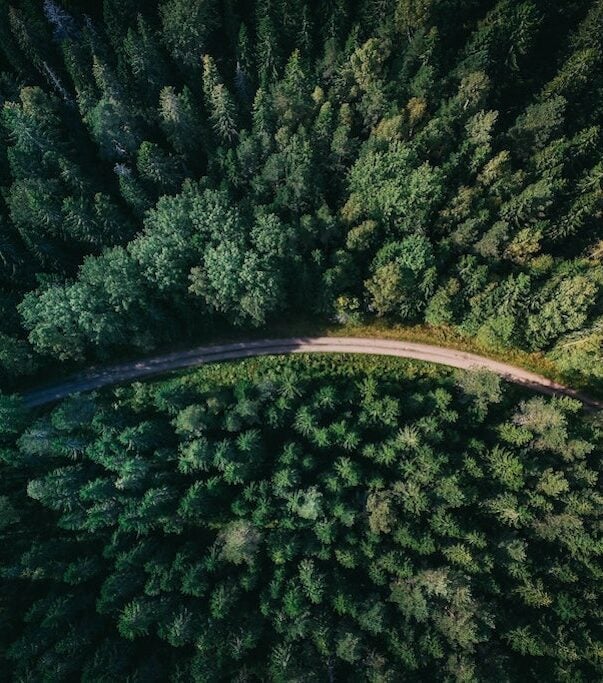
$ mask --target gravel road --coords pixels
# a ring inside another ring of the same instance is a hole
[[[417,343],[374,338],[336,337],[298,337],[282,339],[267,339],[200,347],[102,368],[92,368],[58,383],[33,390],[24,394],[25,403],[31,407],[41,406],[61,399],[71,394],[90,390],[213,362],[232,360],[253,356],[298,353],[344,353],[386,355],[420,360],[463,369],[485,369],[495,373],[506,380],[549,395],[566,395],[579,399],[589,408],[599,410],[603,408],[603,403],[539,375],[520,368],[484,357],[448,348]]]

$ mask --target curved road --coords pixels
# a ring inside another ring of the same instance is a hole
[[[603,409],[603,403],[539,375],[514,366],[476,355],[448,348],[416,343],[374,338],[334,337],[300,337],[296,338],[259,340],[200,347],[99,369],[93,368],[72,377],[64,382],[30,391],[23,396],[26,406],[35,407],[54,402],[71,394],[213,362],[230,360],[262,355],[273,355],[295,353],[330,352],[395,356],[431,362],[463,369],[486,369],[509,381],[549,395],[566,395],[579,399],[590,409]]]

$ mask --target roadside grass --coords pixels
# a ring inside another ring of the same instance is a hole
[[[570,377],[559,369],[556,364],[542,353],[510,348],[506,349],[488,347],[480,344],[473,338],[460,334],[456,329],[449,327],[433,327],[426,325],[403,325],[391,323],[385,320],[377,320],[361,324],[345,324],[296,318],[289,321],[285,320],[261,329],[243,332],[225,333],[212,340],[204,340],[203,343],[220,343],[241,341],[245,339],[328,336],[341,336],[390,339],[395,340],[429,344],[477,354],[526,369],[558,382],[569,385],[577,389],[602,390],[589,383],[587,378]]]
[[[340,324],[322,319],[283,316],[281,320],[261,328],[233,330],[216,326],[204,331],[198,331],[168,345],[162,345],[147,354],[127,352],[117,354],[107,361],[95,363],[96,367],[126,362],[152,356],[193,348],[197,346],[273,338],[333,336],[380,338],[429,344],[477,354],[526,369],[573,388],[584,391],[596,398],[603,398],[603,387],[582,374],[569,375],[561,371],[554,362],[541,353],[528,352],[511,348],[492,348],[479,344],[475,339],[465,335],[450,327],[433,327],[426,325],[402,325],[379,319],[359,324]],[[55,382],[92,365],[77,363],[66,363],[59,365],[53,362],[37,378],[37,382],[29,381],[16,389],[23,391]],[[386,359],[380,356],[374,367],[382,366]]]

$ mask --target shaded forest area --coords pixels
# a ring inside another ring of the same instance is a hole
[[[240,3],[229,0],[107,0],[103,2],[0,0],[0,379],[5,387],[57,360],[105,360],[125,352],[141,352],[227,326],[256,327],[304,314],[347,322],[379,316],[399,322],[451,326],[488,347],[543,350],[565,371],[602,379],[602,151],[600,122],[603,118],[603,3],[599,0],[376,0],[344,1],[262,0]]]
[[[603,144],[603,0],[103,0],[0,0],[0,384],[10,392],[51,366],[103,361],[238,329],[244,332],[311,319],[353,324],[377,319],[449,329],[487,348],[541,351],[567,375],[603,381]],[[601,618],[601,424],[571,399],[527,398],[492,375],[447,371],[409,361],[317,358],[257,359],[212,367],[174,379],[72,397],[47,411],[26,411],[17,395],[0,394],[0,671],[16,681],[278,681],[591,682],[603,678]]]
[[[0,486],[1,567],[0,622],[2,669],[18,681],[176,681],[369,681],[380,683],[403,681],[596,681],[603,675],[600,590],[601,432],[572,399],[527,398],[490,374],[453,372],[409,361],[349,358],[345,362],[324,356],[255,360],[211,366],[184,377],[69,398],[47,413],[26,414],[15,398],[0,404],[4,424]]]

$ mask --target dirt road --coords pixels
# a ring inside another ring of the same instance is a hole
[[[224,361],[262,355],[276,355],[294,353],[344,353],[386,355],[421,360],[463,369],[488,369],[506,380],[549,395],[565,395],[577,398],[591,409],[603,409],[603,403],[529,371],[484,357],[452,349],[424,344],[374,338],[334,337],[300,337],[283,339],[269,339],[200,347],[103,368],[92,368],[57,384],[30,391],[23,396],[26,404],[31,407],[44,405],[77,393],[217,361]]]

